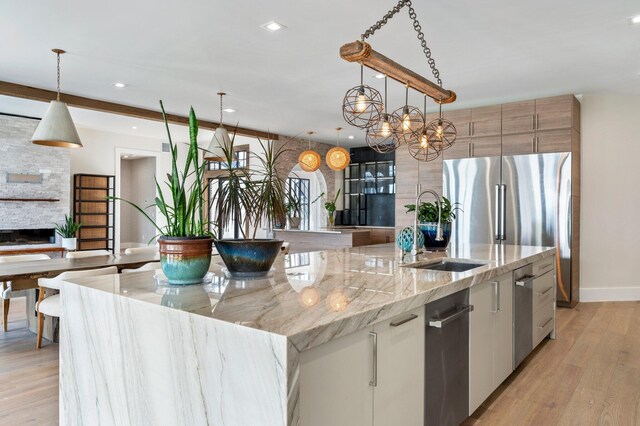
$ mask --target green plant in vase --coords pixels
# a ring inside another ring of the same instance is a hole
[[[423,232],[425,239],[425,249],[440,250],[447,248],[451,235],[451,224],[456,218],[457,211],[462,213],[461,204],[457,202],[452,204],[448,198],[444,197],[440,203],[443,241],[436,241],[436,235],[438,216],[438,202],[424,202],[420,203],[418,213],[419,228]],[[416,204],[408,204],[404,206],[407,210],[407,214],[415,212]]]
[[[54,224],[55,231],[61,238],[62,247],[69,251],[76,250],[77,246],[77,240],[76,235],[82,225],[78,222],[79,223],[75,222],[74,218],[67,215],[65,215],[65,221],[61,224]]]
[[[208,223],[204,220],[204,196],[207,186],[204,182],[204,173],[206,169],[206,160],[201,160],[197,142],[198,121],[192,107],[189,113],[189,138],[188,151],[183,164],[179,164],[178,155],[178,148],[172,139],[163,103],[159,101],[170,147],[171,160],[171,171],[164,182],[168,195],[166,197],[159,182],[155,179],[157,194],[153,207],[157,207],[166,224],[161,225],[147,214],[144,209],[129,201],[118,198],[110,197],[130,204],[152,223],[158,232],[162,270],[170,284],[199,284],[209,269],[211,258],[214,233],[209,231]]]
[[[335,221],[336,203],[339,197],[341,190],[339,189],[336,194],[332,201],[326,201],[325,194],[323,191],[313,202],[314,203],[319,199],[325,200],[324,207],[327,213],[328,223],[329,227],[334,227]]]

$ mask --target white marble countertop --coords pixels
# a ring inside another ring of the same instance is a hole
[[[430,253],[421,255],[421,261],[445,257],[478,261],[487,265],[464,272],[445,272],[414,268],[399,263],[399,253],[393,243],[372,246],[279,256],[274,266],[275,270],[268,277],[259,279],[237,279],[224,277],[222,260],[212,263],[213,280],[211,284],[180,287],[157,286],[153,271],[73,280],[74,284],[149,304],[157,305],[285,336],[299,351],[313,347],[372,324],[403,313],[432,301],[490,279],[542,258],[551,256],[556,252],[554,248],[518,246],[472,245],[445,253]]]

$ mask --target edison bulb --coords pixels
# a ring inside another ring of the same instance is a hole
[[[408,108],[406,107],[405,107],[403,112],[402,121],[402,126],[403,132],[407,132],[410,131],[411,127],[411,119]]]
[[[363,94],[365,93],[359,93],[356,100],[355,107],[356,111],[361,113],[365,111],[367,107],[367,97]]]
[[[388,120],[385,118],[384,122],[382,123],[381,130],[381,136],[385,138],[389,137],[391,134],[391,126]]]
[[[440,139],[442,139],[444,132],[442,121],[439,121],[436,130],[436,136]]]
[[[428,139],[426,133],[427,132],[423,132],[420,139],[420,144],[421,148],[427,148],[428,146]]]

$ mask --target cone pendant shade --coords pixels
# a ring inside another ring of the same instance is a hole
[[[221,126],[216,129],[213,137],[207,149],[208,152],[205,153],[205,159],[209,161],[226,161],[226,156],[224,150],[228,151],[231,144],[231,140],[228,131],[223,127]]]
[[[66,104],[60,101],[55,100],[51,102],[45,115],[39,124],[32,138],[32,143],[40,145],[57,147],[78,148],[82,147],[81,141]]]

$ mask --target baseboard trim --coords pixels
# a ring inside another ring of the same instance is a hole
[[[597,302],[620,301],[640,301],[640,287],[610,287],[606,288],[580,288],[580,302]]]

